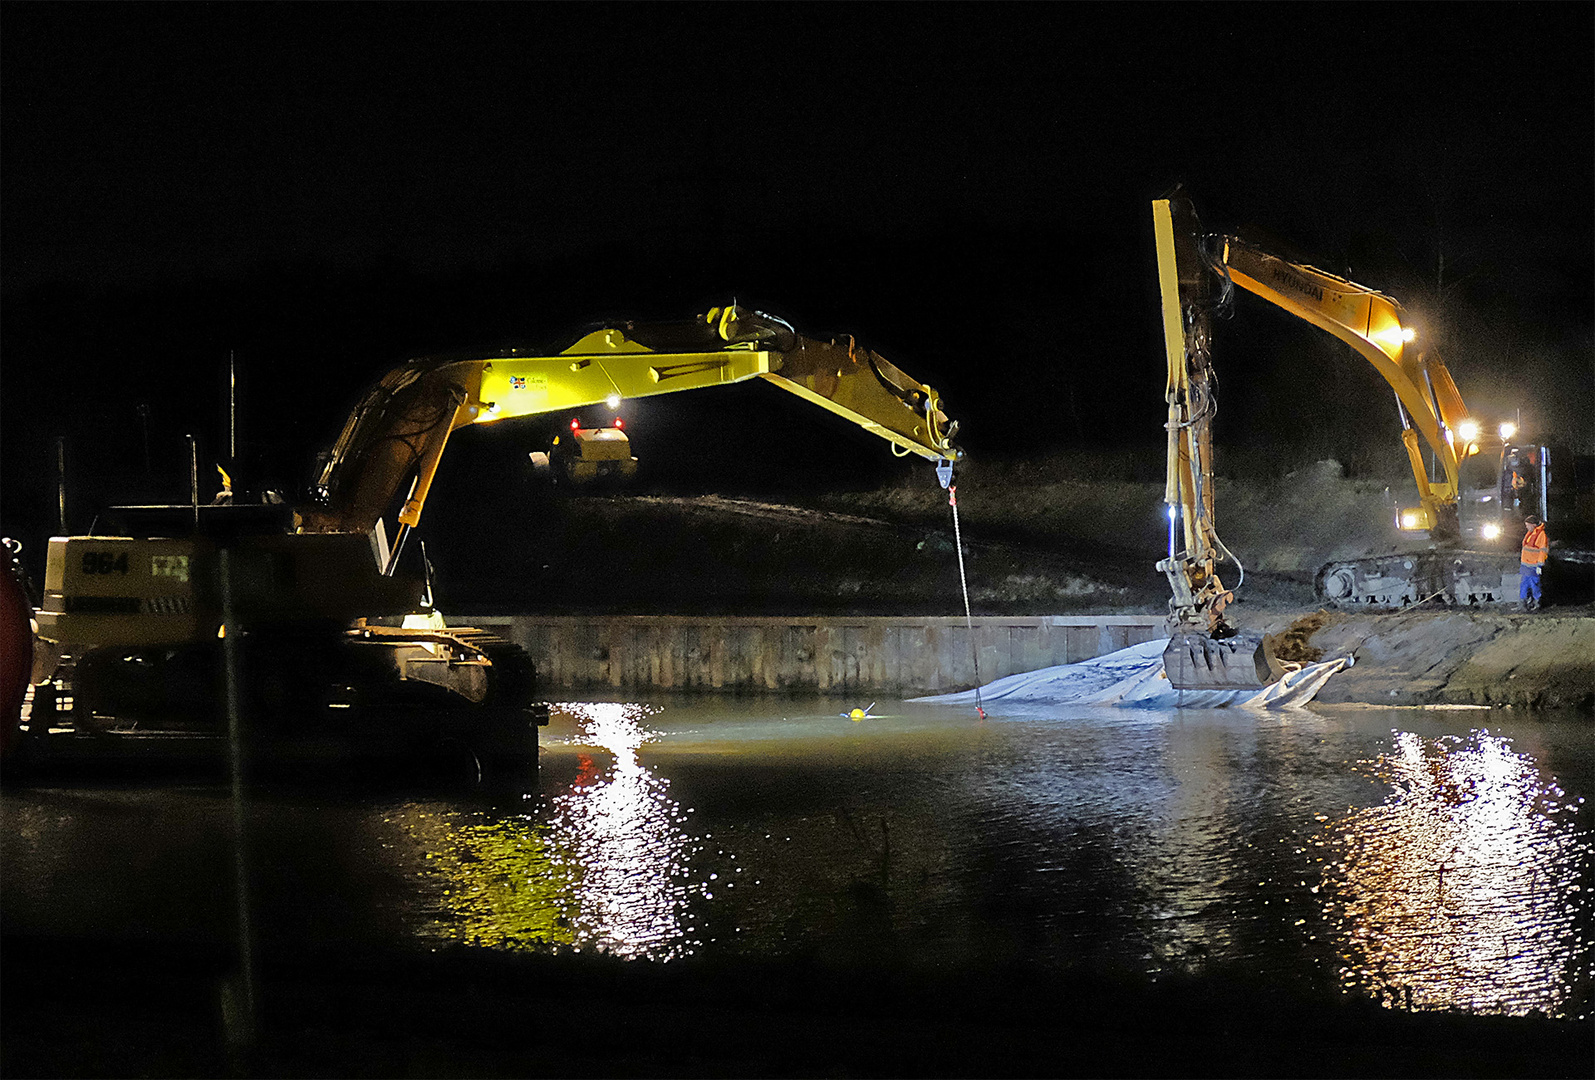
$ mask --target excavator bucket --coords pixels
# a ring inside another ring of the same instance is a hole
[[[1276,666],[1270,664],[1262,636],[1244,633],[1219,640],[1203,633],[1185,632],[1172,635],[1163,655],[1166,674],[1172,686],[1180,690],[1259,690],[1278,679]]]

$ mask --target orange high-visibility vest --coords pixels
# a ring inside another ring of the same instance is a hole
[[[1539,566],[1546,563],[1548,556],[1548,541],[1543,523],[1535,526],[1527,533],[1522,544],[1521,563],[1528,566]]]

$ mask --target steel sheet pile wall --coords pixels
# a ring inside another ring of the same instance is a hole
[[[545,687],[569,689],[680,690],[753,693],[770,692],[870,693],[893,697],[970,688],[976,682],[968,629],[963,618],[868,617],[492,616],[450,621],[491,629],[528,651]],[[1090,658],[1164,635],[1162,615],[1107,616],[979,617],[973,620],[981,681]]]

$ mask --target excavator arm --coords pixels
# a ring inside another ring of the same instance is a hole
[[[1167,457],[1165,501],[1169,520],[1168,555],[1156,565],[1171,583],[1170,641],[1164,652],[1165,672],[1172,685],[1181,690],[1258,689],[1278,675],[1271,670],[1260,638],[1240,634],[1223,614],[1234,594],[1222,582],[1217,565],[1230,556],[1216,532],[1211,424],[1217,410],[1216,381],[1210,355],[1211,317],[1221,300],[1214,296],[1214,268],[1202,248],[1202,235],[1192,208],[1185,200],[1157,200],[1153,208],[1167,368]]]
[[[622,324],[592,331],[556,355],[530,356],[511,353],[485,358],[413,361],[392,370],[367,392],[349,418],[322,471],[312,503],[297,509],[300,532],[370,532],[401,495],[400,535],[417,524],[451,434],[460,427],[554,412],[599,403],[712,387],[761,378],[848,419],[891,443],[896,452],[942,461],[961,457],[952,442],[957,426],[944,413],[939,395],[850,338],[824,340],[805,337],[777,318],[731,305],[686,323]]]

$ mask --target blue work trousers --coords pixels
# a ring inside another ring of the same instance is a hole
[[[1520,565],[1520,601],[1527,601],[1531,594],[1537,604],[1541,599],[1541,571],[1543,567],[1538,566]]]

